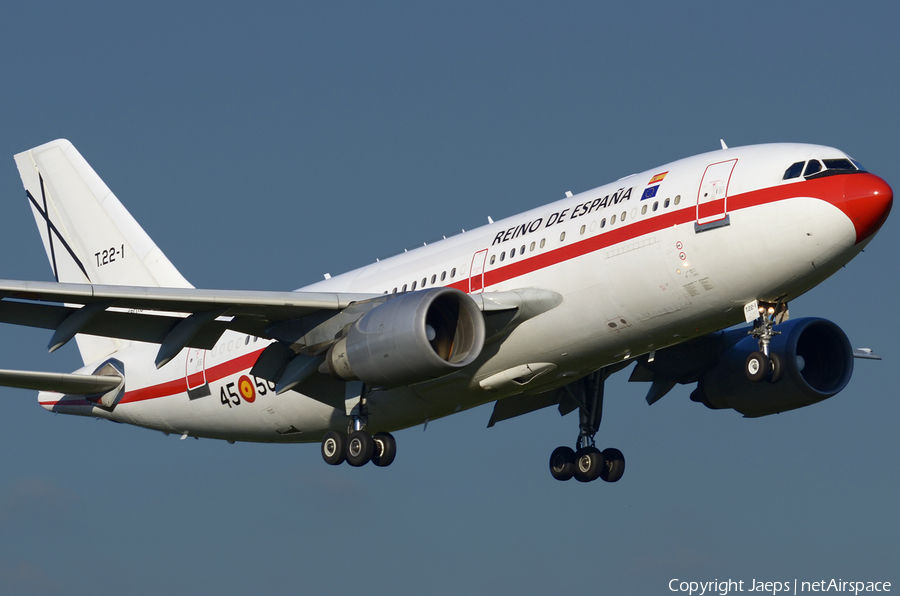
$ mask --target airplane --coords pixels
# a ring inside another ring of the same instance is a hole
[[[70,142],[61,138],[14,156],[54,277],[54,282],[0,280],[0,322],[51,329],[50,352],[75,339],[85,366],[71,374],[0,370],[0,385],[38,390],[38,402],[47,411],[111,420],[187,437],[275,443],[318,443],[327,464],[389,466],[398,452],[394,432],[494,401],[488,426],[547,407],[579,415],[575,444],[554,449],[548,462],[552,477],[561,480],[618,482],[626,463],[618,448],[597,448],[606,377],[634,363],[629,381],[651,383],[645,400],[652,405],[678,384],[697,384],[690,398],[712,409],[731,409],[752,418],[808,406],[839,393],[851,379],[854,358],[879,359],[870,349],[854,349],[838,325],[816,317],[790,319],[788,303],[838,271],[868,245],[891,211],[893,196],[890,186],[839,149],[811,144],[769,144],[719,149],[647,170],[548,204],[393,256],[290,292],[196,289],[184,278]]]

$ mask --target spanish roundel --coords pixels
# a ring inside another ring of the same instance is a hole
[[[256,396],[255,388],[249,377],[245,375],[240,377],[238,384],[238,389],[243,399],[249,403],[254,403]]]

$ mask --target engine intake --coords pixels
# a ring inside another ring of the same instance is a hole
[[[435,288],[400,295],[374,308],[349,327],[348,333],[330,348],[326,356],[326,366],[333,375],[344,380],[360,380],[372,387],[393,387],[411,384],[445,376],[472,363],[480,355],[485,339],[485,326],[482,313],[472,299],[462,292],[452,288]]]
[[[757,341],[751,337],[744,338],[724,352],[716,365],[702,376],[690,398],[714,409],[732,408],[748,417],[757,417],[804,407],[831,397],[845,388],[851,377],[853,368],[853,355],[851,346],[845,334],[836,324],[824,319],[806,318],[789,321],[777,326],[774,330],[782,332],[771,341],[770,352],[780,356],[785,368],[783,377],[777,382],[751,382],[744,373],[743,368],[747,356],[758,348]]]

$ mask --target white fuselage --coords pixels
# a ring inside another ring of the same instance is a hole
[[[302,288],[311,291],[395,293],[448,285],[472,294],[535,288],[562,295],[561,304],[488,341],[477,362],[445,378],[369,395],[370,425],[374,430],[396,430],[522,392],[547,391],[595,370],[744,321],[743,305],[754,300],[792,299],[815,286],[853,258],[865,244],[853,222],[828,193],[841,194],[843,175],[811,180],[781,178],[790,164],[812,158],[845,158],[840,150],[812,145],[778,144],[726,149],[673,162]],[[102,417],[174,433],[238,440],[285,442],[318,441],[328,429],[347,429],[346,413],[292,391],[276,396],[273,384],[248,375],[267,340],[227,331],[212,350],[188,350],[157,371],[152,364],[158,346],[137,343],[114,356],[125,364],[126,396],[111,412],[87,402],[60,402],[57,394],[41,393],[41,404],[56,411]],[[521,365],[533,365],[543,372],[526,383],[493,383],[488,390],[480,382]],[[191,399],[186,390],[208,386],[209,395]],[[253,393],[240,394],[242,376],[253,384]]]

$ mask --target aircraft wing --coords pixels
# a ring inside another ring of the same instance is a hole
[[[79,333],[162,344],[176,354],[184,347],[211,349],[224,331],[229,329],[271,339],[278,323],[298,320],[317,314],[321,320],[354,304],[385,297],[377,294],[276,292],[255,291],[201,290],[190,288],[163,288],[0,280],[0,322],[57,330],[48,346],[53,352]]]
[[[157,365],[161,367],[185,347],[211,349],[227,329],[278,341],[315,353],[322,343],[333,341],[335,328],[351,323],[395,295],[359,293],[283,292],[215,290],[0,280],[0,322],[50,329],[56,330],[47,348],[54,352],[78,333],[161,344]],[[482,312],[514,312],[530,301],[528,290],[471,296]]]

